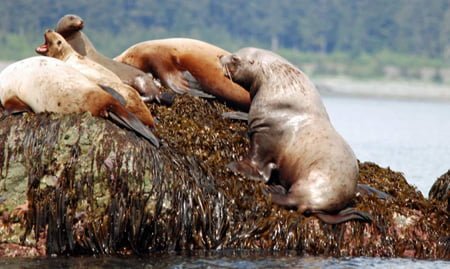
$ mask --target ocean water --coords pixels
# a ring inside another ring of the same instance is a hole
[[[404,174],[409,183],[415,185],[426,197],[435,180],[450,169],[450,103],[446,102],[401,100],[347,97],[335,97],[325,96],[323,100],[334,126],[352,147],[359,161],[372,161],[384,167],[389,167]]]
[[[32,269],[36,268],[45,269],[80,269],[84,268],[97,269],[111,269],[132,268],[151,269],[170,268],[177,269],[186,268],[190,269],[209,268],[261,269],[266,268],[334,268],[338,269],[351,268],[397,268],[402,269],[425,268],[429,269],[434,268],[445,269],[450,267],[450,261],[442,261],[402,259],[398,258],[394,259],[372,258],[361,257],[355,258],[342,258],[338,259],[334,258],[314,257],[283,256],[249,255],[243,255],[231,256],[215,255],[211,257],[201,256],[186,256],[172,255],[125,258],[113,257],[67,257],[30,259],[18,258],[20,259],[9,258],[0,260],[0,268],[5,269]]]

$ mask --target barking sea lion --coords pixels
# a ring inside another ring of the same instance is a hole
[[[173,101],[170,96],[161,94],[159,87],[155,83],[150,75],[145,73],[138,69],[131,66],[113,60],[103,55],[97,51],[87,36],[81,31],[84,27],[84,22],[78,15],[69,14],[62,17],[58,22],[55,30],[64,37],[71,46],[79,53],[104,66],[116,74],[124,83],[129,85],[138,91],[141,95],[146,97],[150,101],[154,99],[160,100],[165,103],[169,103]]]
[[[125,106],[130,112],[134,114],[147,126],[154,126],[154,120],[149,110],[135,90],[121,81],[120,78],[107,68],[81,55],[74,50],[60,34],[52,30],[47,30],[44,34],[45,43],[36,48],[36,52],[42,55],[53,57],[63,61],[80,72],[95,83],[113,88],[115,90],[121,95],[118,99],[122,96],[125,100]]]

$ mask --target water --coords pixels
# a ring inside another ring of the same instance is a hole
[[[261,256],[255,255],[247,256],[234,256],[192,257],[172,255],[173,256],[166,255],[164,256],[153,256],[137,258],[125,258],[109,257],[97,258],[93,257],[63,258],[17,259],[4,259],[0,260],[0,268],[5,269],[30,269],[34,268],[47,269],[55,269],[88,268],[95,269],[106,268],[110,269],[133,268],[151,269],[155,268],[171,268],[175,269],[184,268],[194,269],[201,268],[226,268],[247,269],[270,268],[335,268],[339,269],[348,268],[412,268],[437,268],[441,269],[450,268],[450,261],[444,261],[414,260],[409,259],[355,258],[343,258],[339,259],[333,258],[309,257],[287,256]]]
[[[354,98],[350,97],[324,97],[323,100],[334,126],[352,147],[358,159],[362,161],[372,161],[384,167],[388,166],[393,170],[403,172],[409,183],[415,185],[426,197],[435,180],[450,169],[450,102],[414,101],[383,99]]]

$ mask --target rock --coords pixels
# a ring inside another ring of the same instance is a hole
[[[142,254],[154,252],[236,249],[294,251],[300,255],[408,257],[423,258],[449,258],[449,250],[444,235],[450,234],[448,212],[427,200],[413,187],[409,185],[401,173],[369,163],[360,164],[362,182],[392,195],[392,200],[384,201],[372,196],[356,196],[353,206],[371,213],[374,220],[372,224],[350,222],[340,225],[327,225],[312,217],[307,218],[294,211],[273,204],[264,192],[265,184],[247,180],[225,169],[227,163],[244,155],[248,148],[246,123],[221,118],[221,113],[229,110],[224,105],[212,100],[204,100],[188,96],[178,96],[172,107],[150,106],[158,121],[155,132],[161,139],[163,146],[157,149],[131,132],[122,129],[104,119],[92,117],[88,114],[72,115],[27,114],[7,117],[0,122],[0,184],[4,201],[0,205],[3,215],[0,232],[0,250],[11,245],[35,249],[36,255],[53,254]],[[16,217],[11,210],[29,200],[29,209],[24,218]],[[8,255],[6,251],[0,251],[0,255]]]
[[[447,171],[447,172],[438,178],[432,186],[430,190],[428,195],[430,200],[433,200],[439,203],[444,207],[442,208],[446,208],[447,212],[450,212],[450,170]]]

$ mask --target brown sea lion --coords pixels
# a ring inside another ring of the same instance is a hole
[[[71,46],[79,53],[104,66],[116,74],[124,83],[129,85],[138,91],[143,96],[147,97],[150,101],[154,99],[160,100],[160,98],[163,98],[162,102],[169,103],[172,101],[169,96],[161,94],[160,88],[156,85],[151,76],[134,67],[115,61],[103,55],[97,51],[87,36],[81,31],[84,26],[84,22],[78,15],[69,14],[62,17],[58,22],[55,30],[64,37]]]
[[[178,93],[193,92],[193,85],[186,76],[186,70],[198,82],[200,89],[233,105],[247,112],[250,104],[250,97],[247,91],[240,86],[229,79],[223,76],[222,69],[218,57],[231,54],[230,53],[216,46],[197,40],[185,38],[169,38],[171,39],[152,40],[139,43],[132,46],[114,59],[118,61],[134,66],[146,72],[151,72],[155,77],[159,78],[162,84]]]
[[[3,70],[0,74],[0,100],[7,114],[23,112],[26,111],[38,113],[45,112],[52,112],[65,114],[72,113],[89,112],[93,115],[107,118],[120,125],[139,134],[158,147],[160,142],[146,126],[123,106],[110,94],[75,69],[60,60],[49,57],[38,56],[25,59],[12,64]]]
[[[47,30],[44,34],[45,43],[36,48],[36,52],[42,55],[53,57],[63,61],[75,69],[79,71],[89,79],[94,82],[101,85],[110,87],[117,91],[125,100],[125,106],[130,112],[134,114],[147,126],[154,126],[154,120],[149,110],[135,90],[128,85],[123,83],[114,73],[105,67],[81,55],[74,50],[60,34],[52,30]]]
[[[229,164],[229,168],[250,178],[267,182],[274,203],[285,206],[298,208],[300,212],[306,215],[313,214],[326,223],[339,223],[352,219],[364,221],[372,220],[367,214],[347,207],[355,195],[358,176],[358,164],[352,149],[334,129],[319,95],[315,87],[305,74],[283,58],[269,51],[253,48],[244,48],[233,54],[222,57],[220,61],[225,71],[233,80],[249,90],[252,100],[248,120],[251,145],[248,156],[242,160]]]

